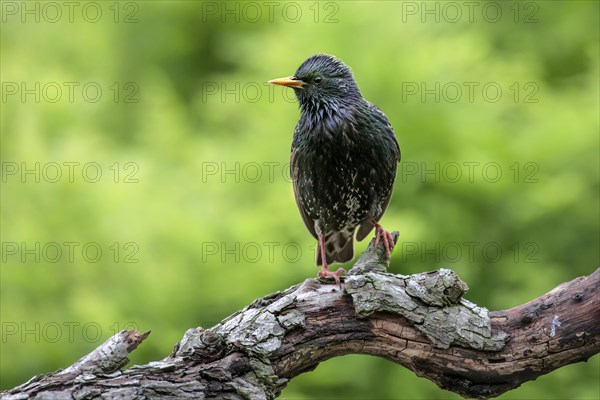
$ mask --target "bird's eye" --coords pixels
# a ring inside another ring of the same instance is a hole
[[[319,76],[315,78],[314,81],[317,84],[321,83],[323,79],[323,78]]]

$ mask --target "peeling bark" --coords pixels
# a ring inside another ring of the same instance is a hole
[[[365,354],[379,356],[403,365],[440,386],[465,397],[488,398],[497,396],[564,365],[585,360],[600,351],[600,268],[588,276],[575,279],[528,303],[505,311],[491,312],[464,299],[467,286],[454,272],[446,269],[408,276],[387,274],[382,248],[374,248],[373,241],[349,272],[342,289],[313,279],[257,300],[209,329],[197,328],[188,330],[169,356],[162,360],[121,370],[127,362],[127,357],[149,334],[125,330],[113,336],[95,350],[65,370],[35,377],[23,385],[2,393],[2,399],[178,398],[219,399],[273,399],[298,374],[314,369],[320,361],[346,354]]]

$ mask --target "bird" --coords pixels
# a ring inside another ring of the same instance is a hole
[[[334,263],[342,263],[352,260],[354,256],[354,234],[359,242],[375,228],[376,232],[375,247],[382,241],[388,264],[394,247],[393,236],[379,224],[392,195],[397,166],[400,161],[400,149],[392,126],[385,114],[376,106],[363,98],[350,68],[335,56],[326,54],[315,54],[304,61],[292,76],[267,81],[272,84],[292,88],[299,104],[300,116],[293,135],[290,160],[290,171],[296,203],[306,228],[317,241],[316,264],[322,266],[317,277],[332,278],[341,288],[340,277],[347,272],[342,268],[332,272],[328,267]]]

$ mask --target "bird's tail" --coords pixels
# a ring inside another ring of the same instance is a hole
[[[326,263],[329,265],[335,262],[343,263],[349,261],[354,257],[353,244],[353,237],[354,231],[348,232],[335,232],[330,234],[326,234],[324,238],[325,246]],[[316,257],[316,265],[322,265],[321,248],[320,242],[318,242]]]

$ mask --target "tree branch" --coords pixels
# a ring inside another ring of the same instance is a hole
[[[47,399],[130,398],[274,399],[296,375],[313,369],[323,360],[346,354],[366,354],[382,357],[405,366],[443,388],[466,397],[483,398],[494,397],[567,364],[586,360],[600,351],[600,268],[588,276],[575,279],[526,304],[505,311],[491,312],[464,299],[463,295],[469,288],[453,272],[445,269],[408,276],[387,274],[382,248],[375,248],[372,242],[347,275],[343,288],[309,279],[284,291],[261,298],[209,329],[197,328],[188,330],[169,356],[162,360],[122,370],[128,355],[150,334],[133,331],[120,332],[66,370],[35,377],[26,383],[2,394],[5,399],[43,398]]]

